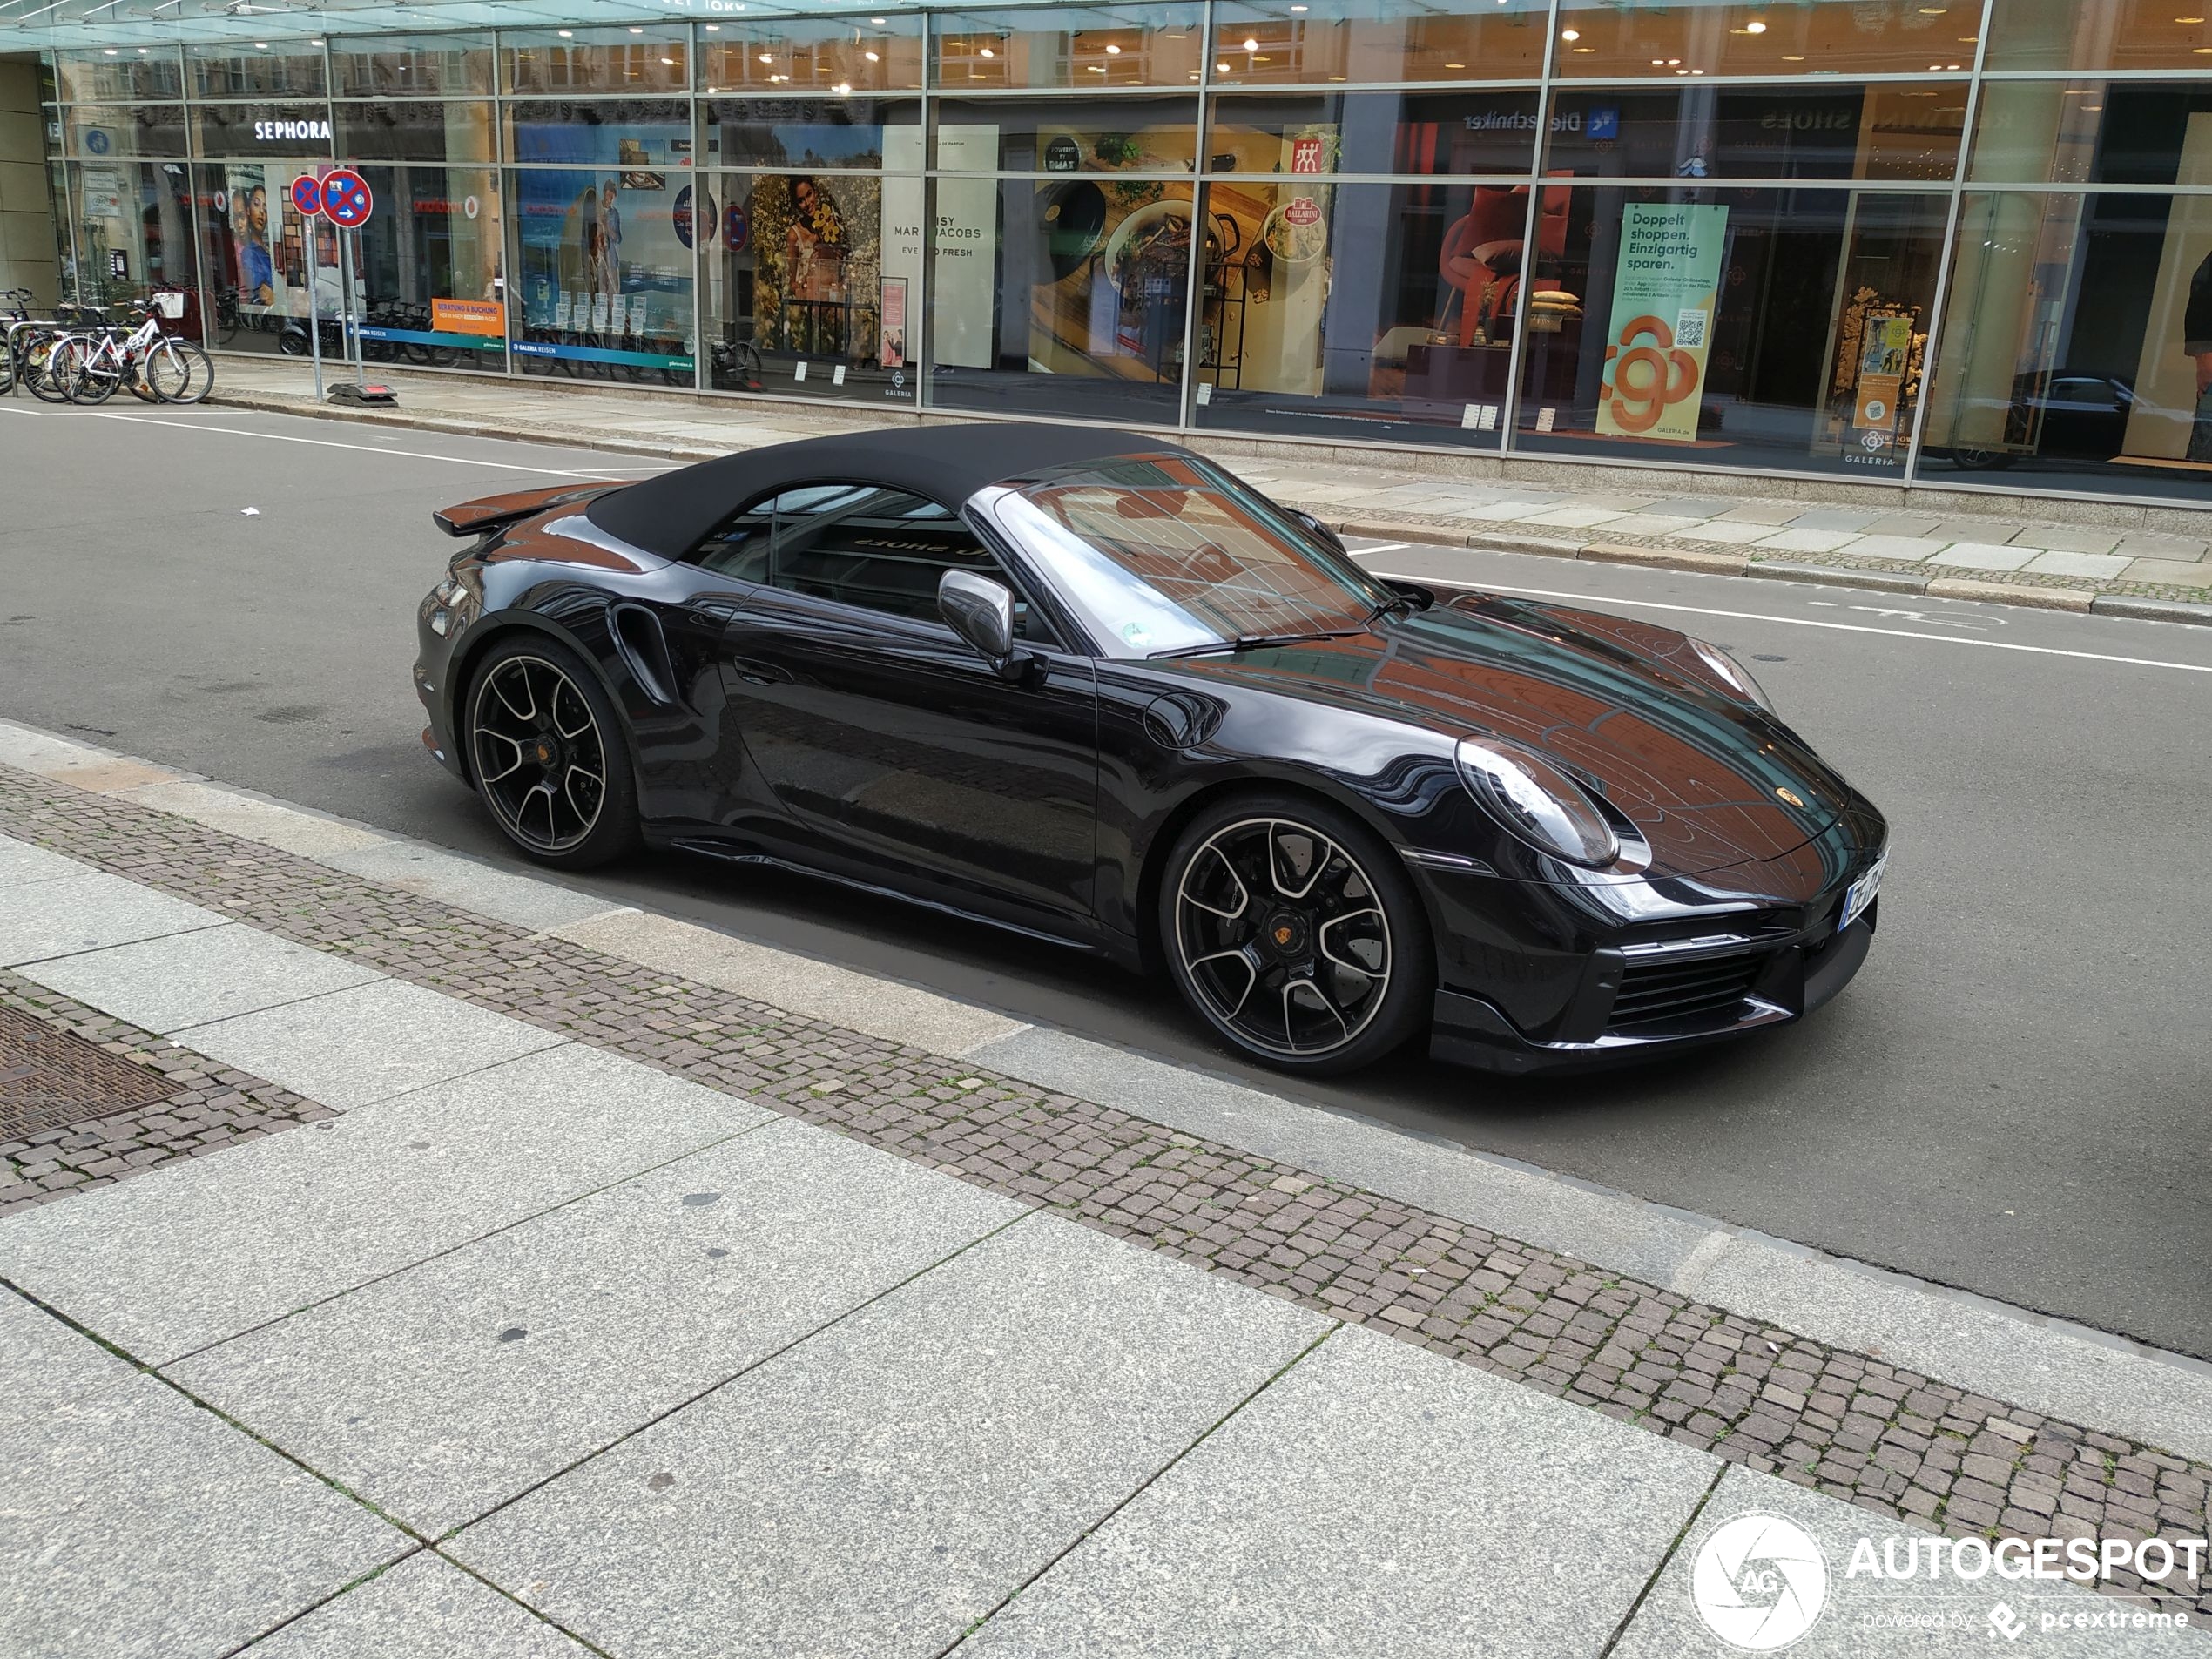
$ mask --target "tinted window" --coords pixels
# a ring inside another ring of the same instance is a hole
[[[797,488],[744,509],[704,543],[694,559],[704,567],[742,581],[762,583],[830,601],[908,618],[938,620],[937,588],[948,569],[966,569],[1016,585],[957,514],[941,505],[904,492],[862,484],[837,483]],[[1015,634],[1023,639],[1044,637],[1017,589]]]

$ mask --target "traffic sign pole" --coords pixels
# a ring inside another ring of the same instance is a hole
[[[306,241],[307,251],[307,273],[308,320],[314,371],[314,400],[319,408],[324,401],[325,390],[320,341],[319,268],[316,221],[323,212],[320,181],[311,173],[296,176],[290,189],[292,203],[306,221]]]
[[[338,232],[342,266],[342,292],[343,316],[341,342],[350,339],[350,347],[354,361],[357,387],[365,384],[365,368],[360,361],[360,334],[354,312],[358,296],[354,282],[354,269],[350,240],[343,229]]]

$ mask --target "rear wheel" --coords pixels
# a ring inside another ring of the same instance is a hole
[[[506,836],[531,858],[562,867],[588,869],[620,857],[636,844],[638,823],[635,787],[617,713],[592,671],[572,652],[551,639],[520,634],[495,645],[475,672],[464,706],[470,766],[479,790]]]
[[[1428,1018],[1433,970],[1428,925],[1420,900],[1388,846],[1349,815],[1318,800],[1285,794],[1233,797],[1202,813],[1183,833],[1170,853],[1159,894],[1158,932],[1170,972],[1187,1003],[1218,1034],[1245,1054],[1279,1069],[1319,1074],[1346,1071],[1372,1062],[1406,1042]]]
[[[44,401],[58,404],[70,401],[70,388],[61,373],[69,368],[76,347],[74,342],[63,336],[43,336],[32,341],[25,352],[22,374],[25,383],[35,397]]]

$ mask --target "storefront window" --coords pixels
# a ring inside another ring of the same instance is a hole
[[[2201,495],[2212,469],[2212,195],[1975,193],[1964,199],[1935,384],[1924,435],[1923,476],[2012,486],[2027,484],[2158,496]]]
[[[489,101],[381,100],[367,103],[341,103],[332,105],[338,153],[354,161],[400,160],[434,162],[470,162],[488,165],[496,161],[493,106]]]
[[[1916,406],[1945,219],[1943,198],[1914,193],[1785,189],[1684,189],[1551,185],[1542,189],[1535,258],[1524,260],[1517,447],[1533,452],[1791,471],[1898,477]],[[1506,280],[1471,246],[1470,292]]]
[[[509,300],[515,366],[523,373],[690,386],[695,374],[691,227],[698,208],[692,179],[656,172],[524,169],[507,175],[516,246]]]
[[[1190,184],[1159,179],[940,178],[933,181],[929,400],[939,408],[1172,425],[1177,419],[1194,217]],[[940,133],[940,163],[950,133]]]
[[[1554,73],[1562,78],[1619,78],[1959,72],[1973,67],[1980,16],[1979,0],[1782,0],[1777,3],[1620,4],[1615,0],[1560,0]]]
[[[1259,174],[1309,172],[1392,175],[1527,174],[1534,160],[1539,95],[1534,91],[1389,91],[1224,93],[1211,102],[1205,157],[1209,174]]]
[[[939,99],[934,106],[939,134],[937,166],[950,170],[1130,174],[1191,172],[1197,158],[1197,100],[1191,97],[1139,97],[1134,98]]]
[[[1501,439],[1528,194],[1527,186],[1295,183],[1256,177],[1211,182],[1205,194],[1207,239],[1198,312],[1194,423],[1204,427],[1497,448]],[[1494,275],[1470,285],[1467,250],[1478,240]]]
[[[377,210],[361,233],[359,271],[366,315],[361,329],[363,354],[369,359],[434,367],[502,368],[506,338],[501,201],[496,172],[489,168],[370,165],[361,169],[375,198]]]
[[[708,160],[729,165],[847,169],[882,167],[887,152],[920,153],[921,105],[919,100],[835,96],[826,98],[770,98],[719,100],[704,105]]]
[[[868,174],[720,174],[692,219],[709,274],[709,386],[720,389],[910,405],[916,393],[905,345],[908,300],[918,301],[907,268],[886,280],[884,250],[902,241],[896,212],[902,192],[886,185],[910,182],[903,239],[909,251],[917,244],[918,181],[888,181]]]
[[[1447,7],[1420,0],[1342,0],[1342,3],[1299,3],[1298,0],[1224,0],[1216,7],[1212,71],[1215,83],[1231,84],[1534,79],[1541,72],[1549,8],[1544,0],[1495,0],[1495,3]]]
[[[196,153],[204,157],[332,158],[333,142],[329,105],[317,102],[278,105],[263,103],[195,105],[192,108],[198,132]]]
[[[610,29],[550,30],[530,32],[505,31],[500,37],[507,91],[517,93],[682,91],[689,87],[689,30],[657,25]]]
[[[575,164],[649,169],[684,169],[691,166],[693,139],[691,104],[679,98],[651,99],[577,99],[518,101],[506,105],[509,159],[522,164]]]
[[[1993,70],[2120,70],[2204,69],[2212,57],[2212,30],[2204,7],[2167,3],[2164,0],[1994,0],[1986,67]]]
[[[325,61],[321,43],[274,40],[246,46],[221,43],[190,45],[185,49],[193,98],[212,99],[261,97],[319,97],[326,93]]]
[[[482,35],[333,38],[330,44],[331,64],[337,96],[389,98],[488,95],[493,89],[491,36]]]
[[[933,19],[933,84],[954,91],[991,88],[1093,90],[1104,87],[1179,86],[1200,80],[1204,43],[1203,8],[1190,3],[1124,9],[1104,7],[939,13]]]
[[[183,96],[182,71],[174,47],[132,47],[97,52],[64,52],[57,55],[53,70],[60,99],[74,102],[178,99]]]
[[[1977,183],[2148,185],[2163,187],[2212,185],[2212,83],[2005,81],[1989,83],[1983,91],[1969,175]]]
[[[288,193],[292,180],[314,165],[299,161],[233,160],[193,166],[192,196],[211,343],[234,350],[302,355],[308,354],[309,273],[312,267],[321,312],[329,316],[339,310],[338,254],[334,235],[325,221],[304,221],[290,209]]]
[[[701,43],[705,92],[738,91],[780,92],[793,95],[831,95],[919,90],[921,84],[921,18],[907,16],[846,20],[765,19],[749,24],[726,20],[705,25]]]
[[[1726,86],[1703,84],[1557,93],[1554,100],[1546,165],[1549,172],[1601,177],[1919,180],[1948,183],[1954,175],[1967,99],[1965,83],[1924,84]]]
[[[64,145],[68,153],[97,158],[109,155],[182,158],[186,155],[185,108],[182,104],[142,104],[132,105],[71,106],[63,116]]]
[[[106,302],[137,297],[153,287],[195,287],[196,279],[186,171],[183,163],[87,163],[71,164],[69,197],[76,209],[75,236],[85,299]]]

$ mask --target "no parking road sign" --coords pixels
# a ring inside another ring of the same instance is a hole
[[[341,168],[330,172],[321,181],[323,213],[341,229],[358,228],[368,221],[373,211],[373,199],[369,187],[360,174],[349,169]]]
[[[304,218],[312,219],[322,214],[325,206],[323,187],[320,180],[312,174],[301,174],[294,179],[289,189],[289,198],[293,209]]]

